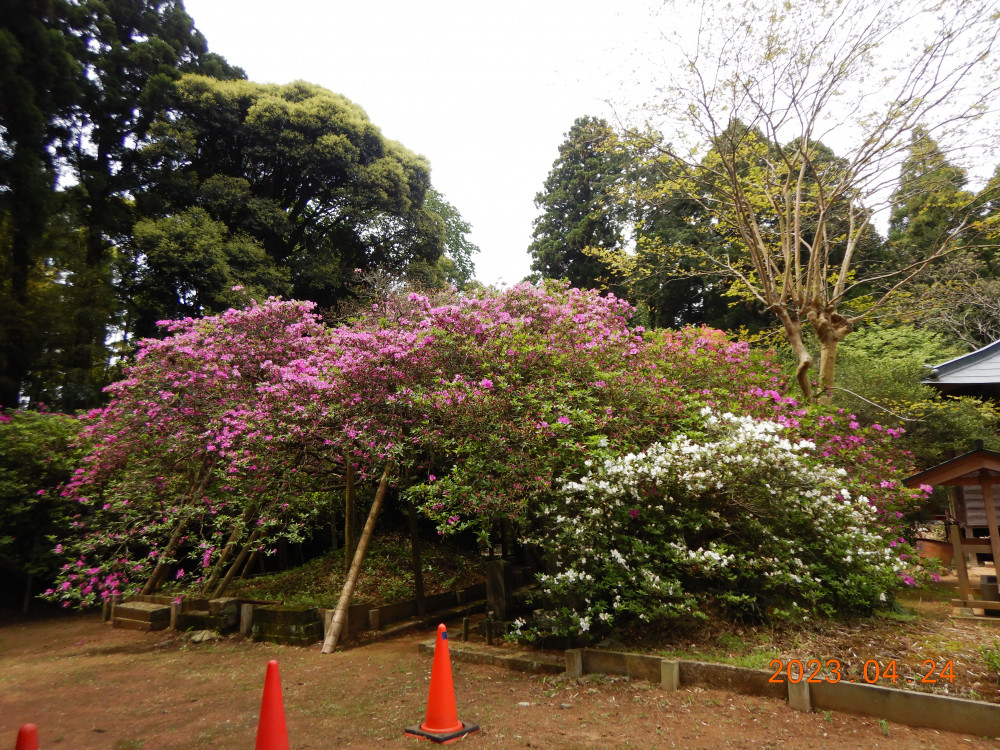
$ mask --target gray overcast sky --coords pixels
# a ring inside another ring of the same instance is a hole
[[[636,72],[636,49],[649,49],[653,35],[649,0],[509,0],[503,4],[456,0],[282,0],[185,0],[185,6],[213,50],[245,69],[251,81],[283,83],[302,78],[344,95],[363,107],[383,134],[431,160],[433,183],[474,227],[471,238],[483,250],[475,259],[478,278],[485,282],[517,283],[530,271],[527,250],[536,211],[532,202],[558,153],[558,146],[576,118],[587,114],[614,118],[605,100],[623,101],[623,89],[642,84],[643,74]]]

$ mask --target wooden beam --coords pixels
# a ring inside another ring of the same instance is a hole
[[[938,483],[941,486],[983,486],[983,479],[979,477],[968,477],[964,476],[949,481]],[[993,486],[1000,484],[1000,476],[991,475],[986,479],[986,484]]]
[[[950,539],[952,543],[955,557],[957,577],[958,577],[958,593],[962,599],[967,599],[969,595],[969,585],[964,545],[957,525],[952,524],[949,529]]]
[[[991,551],[992,547],[992,543],[991,539],[983,537],[976,538],[970,537],[961,537],[961,544],[964,549],[968,551],[974,550],[982,552]]]
[[[976,450],[943,463],[905,479],[905,484],[909,487],[916,487],[922,484],[936,485],[951,484],[953,480],[982,469],[1000,472],[1000,454],[987,450]]]
[[[324,640],[321,652],[325,654],[332,653],[335,649],[342,631],[347,626],[347,612],[373,531],[381,507],[388,488],[392,462],[386,464],[364,528],[358,541],[353,560]]]

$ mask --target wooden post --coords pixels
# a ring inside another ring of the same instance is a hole
[[[418,615],[422,616],[426,614],[426,608],[422,575],[422,564],[418,531],[416,510],[411,501],[407,503],[411,546],[411,559],[416,603]]]
[[[984,502],[995,571],[1000,572],[1000,529],[998,529],[998,522],[993,489],[989,473],[986,469],[981,469],[979,473],[980,481]]]
[[[952,524],[949,529],[950,539],[953,546],[958,580],[959,598],[966,601],[969,597],[969,582],[968,578],[966,554],[962,545],[962,538],[958,528],[957,524]]]
[[[341,633],[346,623],[347,611],[373,530],[380,509],[388,487],[389,475],[393,464],[389,463],[385,468],[366,523],[359,540],[357,548],[328,631],[325,637],[322,649],[323,654],[332,653],[335,649]]]

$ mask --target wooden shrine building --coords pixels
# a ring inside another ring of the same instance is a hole
[[[994,561],[1000,561],[1000,529],[998,525],[1000,493],[1000,453],[980,447],[905,479],[905,485],[916,488],[922,484],[953,487],[952,514],[955,522],[949,525],[949,540],[953,547],[959,586],[959,599],[951,601],[953,607],[1000,610],[1000,601],[985,601],[971,597],[966,555],[972,553],[992,553]],[[972,531],[977,528],[987,530],[989,536],[973,538]]]
[[[996,402],[1000,407],[1000,340],[985,347],[929,368],[931,373],[923,382],[950,396],[971,396]],[[960,527],[965,537],[992,535],[988,527],[982,491],[977,483],[953,484],[951,516]],[[1000,557],[994,556],[995,560],[1000,561]]]

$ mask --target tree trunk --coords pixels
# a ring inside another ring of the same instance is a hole
[[[818,404],[829,405],[832,401],[832,393],[835,380],[835,368],[837,356],[837,348],[839,341],[835,340],[825,340],[820,343],[820,363],[819,378],[822,391],[818,399]]]
[[[250,574],[250,570],[255,562],[258,554],[256,551],[252,551],[249,556],[240,574],[240,580],[247,578],[245,577]]]
[[[819,380],[822,391],[818,399],[818,403],[828,405],[832,402],[832,395],[835,379],[835,369],[838,345],[853,329],[851,322],[836,312],[831,312],[822,314],[810,315],[810,321],[820,343],[820,363]]]
[[[346,484],[345,495],[344,555],[344,571],[349,571],[356,544],[355,532],[356,516],[356,509],[353,466],[350,456],[345,456],[345,480]]]
[[[235,573],[243,564],[247,557],[251,553],[251,548],[259,536],[261,527],[258,526],[251,535],[236,560],[228,570],[226,575],[213,593],[213,598],[219,598],[224,594],[230,585]]]
[[[796,358],[797,362],[795,377],[801,391],[806,402],[810,404],[815,402],[814,394],[809,376],[809,372],[813,363],[812,357],[802,340],[801,331],[801,321],[794,319],[784,308],[776,307],[772,309],[782,324],[785,336]]]
[[[189,517],[182,517],[174,531],[165,550],[160,555],[158,564],[144,586],[140,593],[144,595],[154,593],[161,584],[167,572],[167,560],[173,556],[180,544],[182,532],[188,523]],[[213,462],[210,454],[206,454],[203,458],[200,466],[195,470],[186,496],[179,505],[183,508],[191,498],[201,494],[210,479]]]
[[[34,583],[34,573],[29,573],[26,580],[22,603],[21,612],[22,615],[27,615],[29,611],[32,595],[32,591]]]
[[[159,557],[159,561],[144,586],[140,593],[144,595],[151,594],[158,588],[160,579],[166,574],[167,560],[173,556],[179,546],[183,531],[187,524],[188,520],[185,516],[177,525],[166,547]]]
[[[385,468],[366,523],[361,535],[354,557],[333,616],[329,631],[326,635],[322,649],[323,654],[332,653],[335,649],[346,619],[346,614],[373,530],[376,520],[387,490],[390,470],[392,466],[390,462]]]
[[[236,548],[240,537],[245,530],[245,525],[252,517],[249,507],[244,515],[234,528],[220,557],[203,587],[202,592],[205,596],[215,587],[226,565]]]
[[[424,589],[422,575],[422,566],[419,537],[418,533],[416,509],[412,503],[407,503],[412,556],[412,567],[414,582],[415,596],[418,615],[426,615],[426,607],[424,599]]]

